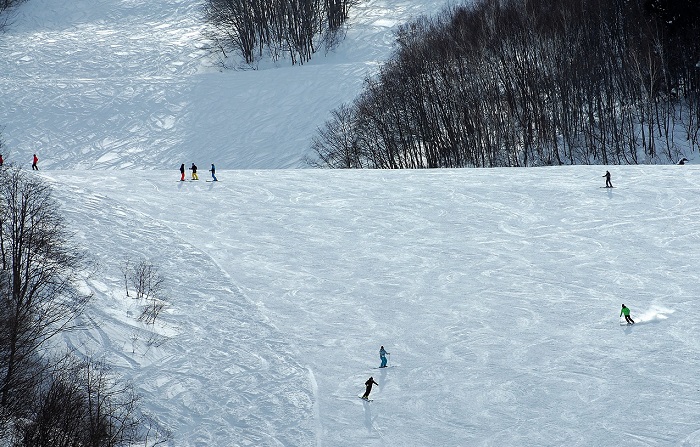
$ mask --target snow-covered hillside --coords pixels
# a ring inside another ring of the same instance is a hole
[[[423,13],[433,13],[445,3],[441,1],[397,0],[369,0],[353,8],[347,38],[336,52],[324,57],[322,51],[306,66],[294,67],[282,62],[278,68],[249,71],[219,71],[206,49],[201,18],[202,0],[163,0],[139,3],[130,0],[30,0],[19,7],[13,24],[0,40],[0,126],[10,152],[3,156],[18,163],[28,162],[36,151],[44,167],[55,169],[176,169],[182,163],[217,163],[220,169],[300,167],[309,151],[311,136],[337,106],[356,97],[364,79],[390,54],[395,26]]]
[[[101,271],[87,283],[96,296],[83,321],[90,329],[66,336],[66,344],[106,361],[137,386],[144,407],[172,432],[171,447],[223,446],[700,446],[699,312],[694,303],[700,289],[700,170],[695,166],[610,167],[614,189],[601,189],[605,167],[411,171],[330,171],[277,169],[300,166],[313,131],[335,106],[356,96],[363,79],[389,54],[393,27],[413,16],[441,8],[439,2],[371,0],[355,7],[347,39],[336,53],[303,66],[221,72],[212,67],[202,47],[198,1],[31,0],[19,7],[13,27],[0,40],[0,125],[9,150],[4,159],[27,168],[35,151],[40,158],[38,175],[52,184],[78,243],[100,263]],[[142,303],[125,296],[121,268],[124,260],[152,261],[166,280],[165,296],[170,304],[151,329],[137,321]],[[200,165],[200,182],[179,182],[178,165]],[[357,399],[370,375],[378,382],[370,403]],[[636,326],[619,326],[620,304],[630,306]],[[381,344],[390,352],[389,369],[377,369]],[[216,162],[220,183],[206,182],[206,168]]]
[[[694,303],[700,290],[700,170],[693,166],[611,167],[615,189],[603,189],[602,167],[413,171],[325,171],[307,170],[221,171],[218,182],[179,182],[174,172],[39,172],[53,185],[79,241],[103,264],[102,275],[89,283],[97,296],[86,319],[95,328],[68,339],[75,347],[104,356],[139,387],[144,405],[174,432],[173,446],[527,446],[700,446],[699,348],[700,313]],[[167,279],[168,313],[159,320],[157,346],[148,346],[148,336],[137,321],[138,303],[124,294],[119,266],[126,258],[151,260]],[[370,375],[379,383],[369,404],[357,398]],[[620,304],[630,306],[636,326],[619,326]],[[379,370],[379,345],[390,351],[390,368]]]

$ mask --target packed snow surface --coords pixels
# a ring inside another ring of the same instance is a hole
[[[419,14],[439,10],[441,2],[370,0],[352,9],[347,38],[337,51],[301,67],[262,65],[259,70],[219,71],[205,49],[198,1],[30,0],[17,10],[12,27],[0,39],[0,119],[7,148],[5,160],[28,169],[34,151],[40,156],[38,176],[52,184],[77,243],[97,261],[101,269],[84,284],[96,295],[82,321],[87,329],[66,335],[65,343],[90,356],[105,359],[141,393],[143,407],[173,434],[168,445],[180,447],[245,446],[700,446],[699,368],[700,312],[694,304],[700,290],[700,170],[696,166],[578,167],[412,171],[327,171],[278,169],[302,166],[313,133],[335,107],[356,97],[364,79],[390,54],[395,26]],[[145,302],[126,295],[121,267],[144,260],[154,264],[165,279],[163,294],[168,304],[153,326],[137,321]],[[199,164],[201,181],[179,182],[179,164]],[[372,392],[373,402],[358,400],[370,375],[380,384]],[[635,326],[619,325],[621,303],[630,307]],[[390,352],[388,369],[378,369],[381,344]],[[217,163],[219,182],[207,182],[209,163]],[[614,189],[602,189],[604,169],[611,169]]]
[[[38,172],[52,183],[78,241],[103,265],[100,276],[87,282],[97,296],[85,319],[93,328],[68,338],[75,347],[105,358],[137,385],[144,403],[173,434],[173,446],[427,446],[700,446],[698,293],[700,289],[700,169],[690,166],[612,167],[614,189],[605,189],[600,166],[526,169],[399,171],[236,170],[216,172],[220,182],[180,181],[177,171]],[[125,259],[152,261],[166,279],[168,308],[151,329],[136,321],[142,302],[126,297],[119,267]],[[370,375],[380,384],[372,392],[373,402],[358,400]],[[630,307],[635,326],[619,325],[621,303]],[[381,344],[390,352],[388,369],[378,369]]]
[[[122,169],[168,169],[184,163],[217,163],[219,168],[292,168],[305,165],[314,131],[330,117],[331,110],[359,95],[364,78],[373,73],[389,55],[397,26],[419,15],[435,12],[444,5],[444,1],[396,0],[369,0],[352,7],[346,39],[335,52],[320,51],[308,65],[292,67],[290,61],[281,61],[275,68],[263,62],[254,70],[221,70],[203,34],[202,0],[29,0],[17,9],[11,26],[0,38],[0,128],[10,151],[3,156],[19,164],[29,162],[36,151],[44,167],[67,169],[80,168]]]

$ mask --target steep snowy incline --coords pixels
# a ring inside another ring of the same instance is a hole
[[[167,225],[103,193],[95,192],[95,178],[72,177],[53,182],[70,226],[76,231],[76,239],[99,264],[99,272],[88,283],[96,296],[83,321],[90,329],[66,335],[67,344],[88,355],[102,358],[135,385],[146,407],[162,427],[171,431],[173,446],[227,446],[234,445],[277,446],[281,445],[316,446],[315,395],[307,385],[310,380],[308,370],[299,363],[296,349],[240,290],[223,269],[203,249],[180,237]],[[121,270],[127,259],[133,266],[142,261],[152,263],[164,281],[162,297],[169,303],[152,325],[137,321],[146,302],[134,298],[134,285],[127,299]],[[156,188],[142,197],[160,194]],[[171,211],[177,216],[178,205],[174,205]]]
[[[390,51],[395,27],[417,15],[435,11],[443,2],[369,0],[352,9],[347,38],[334,53],[319,52],[309,65],[294,68],[282,61],[277,68],[220,72],[205,48],[209,45],[203,36],[202,0],[158,0],[143,2],[128,0],[32,0],[20,6],[12,27],[0,39],[0,124],[8,149],[4,159],[24,165],[35,151],[45,168],[168,169],[181,163],[217,163],[220,168],[278,168],[302,166],[304,157],[308,155],[313,132],[330,116],[330,110],[357,96],[365,76],[373,72]]]

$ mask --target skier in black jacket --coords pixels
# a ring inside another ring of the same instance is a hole
[[[373,385],[379,385],[378,383],[374,381],[373,377],[370,377],[365,383],[366,387],[366,391],[362,397],[364,399],[368,399]]]
[[[611,175],[609,171],[606,171],[605,175],[602,176],[605,177],[606,181],[606,188],[612,188],[613,186],[611,182]]]

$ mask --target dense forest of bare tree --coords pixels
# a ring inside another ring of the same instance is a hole
[[[241,57],[246,64],[253,65],[263,57],[268,57],[273,61],[287,56],[292,64],[303,64],[311,59],[312,55],[323,45],[331,47],[338,41],[349,10],[355,0],[207,0],[205,10],[206,21],[210,26],[209,36],[223,54],[234,53]]]
[[[434,18],[421,18],[399,28],[395,53],[377,75],[367,80],[362,93],[354,102],[338,108],[314,138],[315,166],[338,168],[409,168],[531,166],[558,164],[603,164],[664,163],[678,159],[680,148],[698,149],[700,108],[700,3],[693,0],[481,0],[467,6],[450,7]]]

